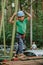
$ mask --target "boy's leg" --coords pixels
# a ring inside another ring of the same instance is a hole
[[[18,50],[18,58],[21,59],[22,59],[26,57],[23,53],[23,39],[21,38],[19,39]]]
[[[18,48],[18,52],[19,54],[23,53],[23,39],[21,38],[19,39]]]
[[[17,55],[18,53],[18,44],[17,42],[16,53]]]
[[[23,39],[22,39],[20,34],[17,33],[16,36],[16,40],[18,44],[18,48],[16,50],[16,54],[20,54],[23,53]]]
[[[17,56],[22,58],[26,56],[23,54],[23,45],[24,43],[22,37],[21,39],[21,35],[17,34],[18,40],[19,38],[18,43],[18,48],[16,52],[16,54],[19,55]]]

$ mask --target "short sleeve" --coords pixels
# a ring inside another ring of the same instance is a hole
[[[28,22],[28,18],[26,18],[24,20],[26,24]]]
[[[18,25],[18,21],[16,21],[16,25]]]

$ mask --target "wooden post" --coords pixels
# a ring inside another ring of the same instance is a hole
[[[14,22],[12,34],[12,38],[11,45],[10,57],[11,60],[13,53],[13,49],[14,43],[15,33],[16,21],[16,17],[15,15]],[[15,13],[17,13],[18,9],[18,0],[15,0]]]
[[[31,17],[30,24],[30,48],[32,45],[32,17]],[[31,5],[31,16],[32,16],[32,3]],[[32,0],[31,0],[31,4],[32,2]]]

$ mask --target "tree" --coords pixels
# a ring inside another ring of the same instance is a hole
[[[43,9],[43,0],[41,1],[42,3],[42,11]]]

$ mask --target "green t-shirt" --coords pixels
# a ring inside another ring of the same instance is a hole
[[[17,28],[17,32],[22,34],[26,33],[26,25],[28,21],[28,19],[26,17],[23,22],[22,22],[18,20],[16,22]]]

